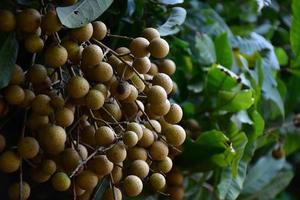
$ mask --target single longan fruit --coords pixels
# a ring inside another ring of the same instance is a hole
[[[169,52],[169,45],[164,39],[160,38],[156,38],[152,40],[151,41],[149,45],[148,50],[153,57],[156,58],[163,58],[167,56]]]
[[[160,86],[156,85],[153,85],[155,86],[152,86],[149,90],[147,94],[149,103],[155,105],[157,105],[163,103],[167,100],[167,94],[164,88]]]
[[[70,59],[70,61],[76,64],[78,64],[80,61],[82,57],[83,47],[79,45],[78,44],[78,43],[71,40],[64,40],[64,42],[63,40],[61,44],[67,51],[68,55],[68,59]]]
[[[179,186],[169,186],[167,189],[167,193],[170,194],[170,200],[182,200],[184,196],[184,191],[183,187]]]
[[[170,76],[171,75],[175,73],[176,69],[176,65],[174,61],[170,59],[163,59],[162,61],[158,62],[158,69],[160,73],[164,73]]]
[[[74,148],[76,149],[76,150],[80,156],[82,160],[85,160],[88,156],[88,152],[87,148],[83,145],[82,144],[78,144],[78,146]],[[76,141],[73,142],[76,144]]]
[[[84,48],[82,54],[82,61],[81,65],[85,68],[88,68],[100,64],[103,58],[103,53],[102,49],[98,46],[94,44],[93,44]]]
[[[5,149],[6,145],[6,141],[5,137],[1,134],[0,135],[0,153]]]
[[[28,8],[23,10],[17,15],[17,24],[19,29],[27,33],[33,33],[40,27],[41,21],[41,17],[40,13],[36,9]]]
[[[144,179],[149,173],[149,166],[147,162],[143,160],[137,160],[133,161],[130,165],[129,170],[129,174],[131,175],[135,175],[142,179]]]
[[[117,73],[117,74],[125,80],[127,80],[131,79],[134,75],[135,73],[132,67],[131,66],[131,62],[129,61],[127,61],[126,64],[122,62],[120,63],[116,66],[115,65],[115,69]]]
[[[50,154],[56,155],[60,153],[64,150],[65,146],[66,138],[67,137],[66,134],[65,130],[61,127],[56,125],[50,125],[45,127],[41,130],[40,137],[41,143],[45,151]]]
[[[115,122],[114,121],[110,115],[112,115],[118,122],[121,118],[122,117],[122,113],[119,105],[114,101],[114,102],[105,103],[104,106],[104,107],[106,110],[105,112],[101,112],[101,114],[104,120],[111,122]],[[111,114],[109,115],[107,114],[106,111],[109,113]]]
[[[164,143],[160,141],[155,141],[150,148],[150,150],[149,151],[151,156],[153,160],[162,160],[166,158],[169,152],[168,146]]]
[[[90,86],[88,81],[84,78],[80,76],[73,76],[69,81],[67,84],[67,89],[68,95],[72,98],[81,98],[85,96],[89,91]]]
[[[16,105],[20,105],[23,101],[25,98],[25,93],[23,89],[20,86],[16,85],[10,85],[4,90],[4,94],[5,100],[9,103],[7,104]]]
[[[49,117],[44,115],[39,115],[35,113],[31,113],[28,118],[27,121],[27,126],[32,130],[36,130],[45,125],[49,123]]]
[[[124,144],[129,147],[132,147],[136,145],[138,141],[138,137],[136,133],[132,131],[126,131],[123,135],[122,139],[123,139]]]
[[[111,93],[117,98],[115,99],[122,100],[123,100],[127,98],[130,94],[131,93],[131,89],[130,84],[126,81],[118,81],[117,83],[113,84],[111,88]]]
[[[116,184],[120,182],[123,178],[123,173],[122,168],[123,164],[122,162],[120,163],[115,163],[118,165],[114,165],[114,167],[111,173],[112,175],[113,182]]]
[[[166,138],[168,142],[169,143],[175,146],[180,146],[185,141],[186,135],[185,131],[181,126],[177,125],[171,125],[164,131]]]
[[[26,159],[30,159],[35,157],[39,152],[39,144],[37,140],[35,138],[31,137],[22,137],[18,143],[18,151],[21,157]]]
[[[69,189],[71,185],[71,181],[67,174],[66,174],[63,172],[57,172],[52,178],[51,180],[53,188],[57,191],[65,191]]]
[[[153,173],[150,177],[150,183],[153,189],[157,191],[158,191],[164,188],[166,184],[166,180],[164,176],[162,174],[158,173]]]
[[[53,108],[56,109],[60,109],[64,108],[65,104],[65,100],[63,98],[60,94],[52,93],[49,94],[49,95],[51,99],[50,103]],[[69,109],[73,112],[74,111],[69,108],[68,109]]]
[[[178,168],[173,168],[167,175],[166,177],[168,185],[181,186],[183,182],[183,176],[181,172]]]
[[[122,162],[126,159],[127,153],[126,148],[125,150],[125,146],[122,142],[118,142],[118,143],[114,145],[111,149],[108,150],[107,155],[108,159],[112,162],[114,163],[118,163]]]
[[[80,133],[80,138],[83,142],[88,144],[92,146],[94,146],[96,144],[95,139],[95,128],[93,126],[89,125],[87,126],[85,126]]]
[[[153,76],[157,74],[158,72],[158,67],[155,63],[151,63],[151,66],[148,72],[146,73]]]
[[[122,193],[120,189],[118,188],[113,186],[113,190],[112,188],[108,188],[103,195],[103,199],[108,200],[122,200]]]
[[[143,128],[143,134],[142,138],[138,141],[138,145],[142,147],[146,147],[145,148],[149,147],[153,144],[155,137],[154,139],[154,135],[151,130],[147,128]]]
[[[164,117],[165,121],[171,124],[174,124],[180,122],[183,116],[183,112],[181,108],[178,104],[174,103],[171,106],[170,110],[169,111]]]
[[[0,20],[1,18],[0,25],[0,31],[7,32],[9,32],[14,31],[14,30],[16,26],[16,19],[14,15],[11,11],[7,10],[0,10]]]
[[[115,50],[117,54],[118,53],[120,55],[125,55],[127,56],[122,56],[122,58],[126,61],[132,62],[132,60],[133,60],[129,54],[132,53],[129,51],[131,50],[126,47],[120,47]],[[116,63],[120,63],[121,62],[116,56],[115,58],[117,59]],[[112,58],[114,58],[113,56]]]
[[[159,116],[163,116],[167,114],[169,112],[171,105],[169,101],[170,100],[166,100],[164,103],[152,105],[151,103],[150,106],[151,107],[149,107],[152,113]]]
[[[134,197],[138,195],[142,192],[143,188],[143,184],[141,180],[138,176],[133,175],[129,175],[124,179],[123,186],[123,190],[126,195],[130,197]]]
[[[115,140],[115,133],[113,129],[107,126],[102,126],[98,128],[95,133],[95,138],[96,144],[101,145],[99,146],[104,146],[112,144]]]
[[[133,55],[137,58],[141,58],[147,56],[148,56],[149,52],[147,49],[149,45],[150,44],[148,40],[142,37],[138,37],[138,38],[133,39],[130,44],[129,47],[130,50]]]
[[[103,22],[99,21],[94,21],[93,23],[92,21],[93,31],[93,38],[97,39],[98,40],[103,40],[105,37],[107,33],[107,28],[105,24]]]
[[[146,128],[147,128],[158,133],[160,133],[162,129],[160,123],[156,120],[151,119],[151,120],[148,121],[144,124]]]
[[[129,103],[134,103],[135,101],[138,97],[138,90],[132,85],[130,85],[130,93],[128,97],[123,100],[122,101],[122,102]]]
[[[8,195],[11,200],[20,200],[20,184],[19,182],[16,182],[9,186],[8,193]],[[31,191],[31,189],[28,183],[23,181],[22,184],[22,198],[21,200],[27,200],[29,198]]]
[[[75,149],[71,148],[66,148],[60,155],[60,157],[61,163],[63,167],[66,172],[70,172],[76,168],[77,166],[82,160],[81,156],[78,153]]]
[[[158,85],[164,88],[167,94],[170,94],[172,92],[173,86],[173,82],[171,78],[167,75],[163,73],[159,73],[155,75],[154,75],[152,80],[152,84],[154,85]]]
[[[132,65],[140,74],[146,74],[149,70],[151,67],[151,62],[149,58],[147,57],[144,57],[140,58],[135,58]]]
[[[64,127],[68,127],[73,124],[74,118],[74,113],[69,109],[65,107],[60,109],[55,112],[55,121],[57,125]]]
[[[16,64],[14,69],[11,75],[10,82],[9,84],[12,85],[19,85],[19,84],[23,83],[23,82],[25,79],[25,75],[23,70],[20,66]]]
[[[135,74],[134,74],[132,78],[129,80],[131,80],[133,85],[135,86],[139,93],[143,92],[145,88],[145,85],[143,81]]]
[[[138,160],[142,160],[146,161],[148,157],[148,156],[147,152],[145,148],[135,146],[135,147],[128,149],[128,159],[131,161]]]
[[[89,170],[83,170],[76,178],[76,184],[82,189],[87,190],[91,190],[95,188],[98,182],[98,178],[96,174],[93,172]]]
[[[100,109],[104,104],[105,100],[105,99],[104,95],[100,91],[93,89],[91,89],[87,94],[85,97],[85,101],[86,105],[89,109],[96,110]]]
[[[46,49],[44,56],[46,66],[53,67],[51,68],[56,68],[60,67],[65,64],[68,58],[68,53],[66,49],[63,46],[59,45],[49,45],[51,46]]]
[[[112,162],[107,159],[106,155],[100,155],[95,157],[88,162],[88,168],[97,174],[97,175],[104,176],[112,172],[114,166]]]
[[[30,173],[30,177],[34,182],[41,183],[47,182],[49,179],[50,181],[51,175],[45,173],[39,169],[31,168]]]
[[[25,97],[23,101],[20,105],[22,107],[27,107],[31,106],[32,103],[35,97],[35,95],[33,91],[28,89],[26,89],[24,90],[25,96]]]
[[[57,168],[56,163],[52,160],[47,159],[47,160],[42,161],[41,165],[40,163],[40,168],[42,172],[48,175],[53,175],[55,172]]]
[[[173,165],[173,160],[172,162],[171,158],[167,157],[166,158],[160,161],[158,161],[157,166],[158,170],[164,173],[167,173],[172,169]]]
[[[148,40],[150,43],[153,39],[158,38],[160,37],[160,33],[154,28],[148,27],[150,28],[145,28],[142,33],[142,36]]]
[[[44,81],[47,77],[47,71],[45,67],[43,65],[39,64],[35,64],[31,67],[30,67],[26,75],[27,80],[34,84],[38,84]]]
[[[58,32],[62,27],[62,25],[59,19],[55,10],[50,10],[43,16],[41,24],[41,29],[42,27],[43,32],[49,35],[53,33]]]
[[[30,35],[32,36],[28,36],[25,40],[24,45],[26,50],[31,53],[36,53],[41,51],[44,47],[44,42],[39,36],[35,35]]]
[[[0,170],[3,172],[7,173],[11,173],[17,171],[19,169],[21,161],[21,158],[15,152],[9,151],[4,151],[0,156]]]
[[[49,115],[53,112],[53,108],[51,106],[50,102],[51,100],[49,96],[42,94],[38,94],[34,99],[31,106],[32,106],[32,111],[40,115]]]
[[[135,132],[138,137],[138,141],[139,140],[142,138],[143,134],[143,130],[141,126],[141,125],[136,122],[131,122],[127,124],[126,131],[131,131]]]
[[[70,30],[70,35],[72,39],[80,43],[87,41],[92,37],[93,33],[93,27],[91,23],[89,23],[84,26],[79,28],[77,28]]]
[[[94,81],[100,82],[103,83],[108,81],[112,78],[113,74],[113,70],[112,66],[108,63],[104,62],[100,62],[100,63],[93,67],[91,73],[92,71],[92,76]]]

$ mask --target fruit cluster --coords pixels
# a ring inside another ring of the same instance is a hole
[[[7,173],[22,171],[22,163],[30,166],[31,170],[22,172],[30,174],[30,180],[21,180],[11,185],[8,192],[11,199],[28,199],[30,195],[30,182],[42,183],[50,181],[56,191],[67,191],[78,199],[89,199],[98,183],[104,180],[110,180],[110,187],[104,192],[103,200],[121,200],[123,195],[134,197],[141,193],[145,184],[149,185],[153,190],[167,195],[168,189],[166,178],[173,167],[173,159],[179,153],[186,136],[185,130],[177,123],[181,121],[183,113],[179,105],[168,100],[168,96],[177,89],[170,76],[175,72],[176,67],[173,61],[165,58],[169,51],[169,45],[154,28],[145,28],[139,38],[128,38],[128,48],[122,47],[113,50],[102,42],[105,37],[118,37],[111,35],[103,22],[96,21],[74,29],[68,29],[62,25],[54,8],[56,6],[52,4],[39,10],[28,8],[15,12],[0,10],[0,32],[16,32],[18,40],[31,55],[32,65],[27,69],[23,66],[15,65],[8,87],[2,89],[0,101],[0,114],[2,119],[17,109],[24,111],[24,127],[20,131],[18,145],[7,147],[4,134],[0,136],[0,171]],[[171,193],[178,192],[174,189]]]

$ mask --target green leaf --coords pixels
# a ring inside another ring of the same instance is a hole
[[[102,199],[102,197],[105,192],[109,186],[109,179],[107,178],[105,178],[101,181],[100,181],[96,187],[92,200],[97,200]]]
[[[258,11],[260,12],[261,11],[263,7],[268,6],[271,4],[271,0],[256,0],[258,7]]]
[[[180,7],[173,7],[171,11],[170,15],[167,21],[163,24],[157,28],[161,36],[166,36],[175,34],[179,32],[180,30],[180,25],[182,25],[184,23],[186,16],[187,13],[185,9]]]
[[[184,2],[184,0],[158,0],[158,2],[166,5],[171,5],[180,4]]]
[[[1,73],[0,78],[0,89],[8,85],[8,84],[10,80],[11,74],[15,66],[19,46],[14,33],[0,33],[0,45],[1,43],[0,50],[0,69]]]
[[[300,135],[296,133],[287,133],[285,137],[284,148],[284,149],[286,156],[287,156],[299,150],[300,148]]]
[[[194,44],[193,54],[195,58],[199,63],[204,65],[208,65],[212,64],[216,62],[216,57],[214,44],[212,40],[208,35],[204,34],[198,34],[200,33],[196,34]]]
[[[285,50],[283,48],[277,47],[276,49],[275,47],[275,52],[278,59],[280,65],[284,65],[283,66],[288,64],[288,59],[289,59],[287,54]]]
[[[82,0],[71,6],[65,7],[58,7],[56,8],[58,16],[60,20],[63,25],[69,28],[77,28],[83,26],[88,23],[96,19],[112,4],[113,0],[92,0],[94,1],[86,0]]]
[[[215,46],[216,54],[217,58],[217,62],[227,68],[231,68],[231,67],[233,63],[233,55],[231,45],[229,42],[226,31],[220,35],[216,37],[214,42]]]
[[[291,46],[293,51],[296,56],[296,59],[299,60],[300,56],[300,12],[299,14],[300,6],[300,1],[296,0],[293,0],[292,3],[292,12],[293,14],[292,25],[290,29],[290,38]],[[300,67],[300,63],[296,63],[295,65]]]
[[[255,111],[250,111],[249,114],[253,122],[253,127],[252,125],[253,131],[251,135],[248,135],[248,138],[252,138],[250,139],[254,140],[258,137],[263,133],[265,127],[265,123],[263,118],[258,111],[254,110]]]

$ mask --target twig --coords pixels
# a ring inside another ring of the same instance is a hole
[[[116,35],[108,33],[107,32],[107,37],[111,37],[120,39],[133,40],[134,38],[126,36]]]

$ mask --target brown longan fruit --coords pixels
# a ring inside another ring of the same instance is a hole
[[[18,85],[22,83],[25,79],[25,75],[23,70],[20,66],[16,64],[14,70],[12,72],[9,84],[12,85]]]
[[[171,75],[175,73],[176,69],[176,65],[174,61],[170,59],[164,59],[159,62],[158,63],[158,69],[160,73],[164,73],[170,76]]]
[[[94,44],[93,44],[84,48],[82,54],[82,61],[81,65],[85,68],[88,68],[100,64],[103,58],[103,53],[102,49],[98,46]]]
[[[36,96],[32,102],[31,109],[32,107],[32,111],[40,115],[49,115],[53,112],[53,108],[51,106],[50,102],[51,100],[49,96],[44,94],[40,94]]]
[[[132,78],[129,80],[131,80],[133,85],[135,86],[139,93],[144,91],[145,87],[145,85],[143,81],[137,76],[139,75],[134,74]]]
[[[164,173],[168,173],[172,168],[173,166],[173,162],[170,157],[165,157],[167,158],[162,159],[164,160],[158,161],[157,166],[158,170]]]
[[[131,88],[129,83],[126,81],[121,81],[117,82],[118,83],[112,85],[111,89],[111,93],[116,97],[116,99],[120,100],[124,100],[125,99],[129,96],[131,92]]]
[[[45,65],[53,68],[57,68],[60,67],[65,64],[68,58],[68,53],[66,49],[61,45],[57,45],[53,44],[54,45],[50,45],[46,50],[44,54],[45,64]]]
[[[135,101],[138,97],[138,90],[132,85],[130,85],[130,93],[128,97],[122,100],[122,102],[127,103],[131,103],[135,102]]]
[[[58,32],[62,27],[62,25],[55,10],[51,10],[47,12],[42,18],[41,25],[41,29],[42,27],[43,32],[49,35],[53,33]]]
[[[88,162],[88,168],[97,174],[97,175],[104,176],[112,172],[114,166],[112,162],[107,159],[106,155],[100,155],[95,157]]]
[[[41,16],[38,10],[30,8],[27,8],[23,10],[17,15],[17,24],[19,29],[27,33],[33,33],[40,27],[41,21]]]
[[[20,182],[16,182],[9,186],[8,193],[8,195],[11,200],[20,200],[20,186]],[[28,183],[24,181],[22,183],[22,198],[21,200],[27,200],[29,198],[31,191],[31,189]]]
[[[91,73],[92,71],[92,76],[94,81],[101,82],[101,83],[109,81],[112,78],[113,74],[113,69],[111,65],[109,63],[105,62],[100,62],[100,63],[93,67]]]
[[[129,170],[129,174],[131,175],[135,175],[142,179],[143,179],[148,175],[150,170],[149,166],[147,162],[143,160],[137,160],[133,161],[130,165]]]
[[[71,181],[67,174],[63,172],[58,172],[55,174],[54,175],[51,180],[53,188],[58,191],[65,191],[69,189],[71,185]]]
[[[117,72],[118,76],[122,77],[122,79],[127,80],[131,79],[134,75],[135,73],[132,67],[131,66],[131,62],[127,61],[126,64],[122,62],[120,63],[116,66],[115,67],[115,71]]]
[[[35,138],[31,137],[24,137],[20,139],[18,143],[18,151],[21,157],[26,159],[30,159],[35,157],[39,152],[39,144],[37,140]]]
[[[158,67],[155,63],[151,63],[151,66],[148,72],[146,73],[153,76],[157,74],[158,72]]]
[[[109,94],[107,86],[101,83],[99,83],[95,85],[94,84],[93,89],[100,91],[105,97],[107,97],[109,96]]]
[[[87,190],[91,190],[95,188],[98,182],[98,178],[96,174],[93,172],[89,170],[83,170],[76,178],[76,184],[82,189]]]
[[[169,45],[164,39],[160,38],[156,38],[152,40],[151,41],[149,45],[148,50],[153,57],[158,58],[163,58],[167,56],[169,52]]]
[[[16,85],[9,85],[6,89],[5,87],[4,94],[5,100],[6,100],[8,104],[15,105],[20,105],[25,98],[25,93],[23,89],[20,86]]]
[[[26,50],[31,53],[36,53],[41,51],[44,47],[44,43],[43,38],[42,40],[39,36],[35,35],[31,35],[31,36],[26,37],[24,44]]]
[[[112,144],[115,140],[115,133],[113,129],[107,126],[102,126],[98,128],[95,133],[95,140],[97,145],[105,146],[108,145]]]
[[[173,124],[180,122],[183,116],[183,112],[181,108],[178,104],[174,103],[172,103],[169,111],[164,117],[164,118],[168,123]]]
[[[152,80],[152,84],[154,85],[158,85],[164,88],[167,94],[170,94],[172,90],[173,86],[173,82],[171,78],[167,75],[163,73],[159,73],[155,75],[154,75]]]
[[[169,152],[168,146],[164,143],[160,141],[155,141],[151,146],[149,151],[151,156],[153,160],[162,160],[166,158]]]
[[[147,128],[143,128],[143,134],[142,138],[138,141],[138,145],[142,147],[146,147],[145,148],[149,147],[153,144],[154,140],[154,135],[151,130]]]
[[[39,169],[32,168],[30,171],[30,178],[34,181],[38,183],[43,183],[48,181],[51,177],[51,175],[45,173]]]
[[[94,146],[96,144],[95,139],[95,128],[93,126],[89,125],[90,126],[85,126],[80,133],[80,138],[83,142],[88,144],[89,145]]]
[[[82,57],[83,47],[79,45],[78,44],[78,43],[71,40],[63,40],[61,44],[67,51],[68,55],[68,59],[75,64],[78,64],[80,61]]]
[[[76,150],[80,156],[82,160],[85,160],[88,156],[88,151],[86,147],[84,145],[80,144],[77,145],[76,142],[78,141],[74,141],[75,145],[76,143],[75,148]]]
[[[0,170],[3,172],[7,173],[11,173],[17,171],[19,169],[21,161],[21,158],[15,152],[9,151],[4,151],[0,156]]]
[[[0,31],[6,32],[10,32],[14,30],[16,26],[16,19],[14,15],[11,11],[7,10],[0,10],[0,20],[1,18],[0,25]]]
[[[173,168],[169,173],[168,172],[166,177],[168,185],[177,186],[181,186],[183,182],[183,176],[181,172],[178,168]]]
[[[171,105],[169,101],[170,100],[166,100],[166,101],[160,104],[158,104],[152,105],[151,103],[149,108],[153,114],[160,116],[164,116],[165,115],[169,112]]]
[[[101,108],[104,105],[105,99],[104,95],[100,91],[93,89],[91,89],[87,94],[85,97],[85,103],[88,108],[93,110],[97,110]]]
[[[142,36],[148,40],[150,43],[153,39],[158,38],[160,37],[160,34],[157,30],[157,29],[149,27],[150,28],[145,28],[142,33]]]
[[[26,75],[27,80],[34,84],[38,84],[44,81],[47,77],[47,71],[45,67],[43,65],[39,64],[34,64],[34,65],[30,67]]]
[[[35,95],[33,91],[28,89],[24,89],[25,97],[23,101],[20,105],[22,107],[27,107],[31,106],[32,103],[35,97]]]
[[[88,81],[84,78],[80,76],[74,76],[68,81],[67,85],[67,89],[68,95],[72,98],[81,98],[85,96],[89,91],[90,86]]]
[[[124,144],[129,147],[132,147],[136,145],[138,141],[138,137],[136,133],[132,131],[126,131],[123,135],[122,139],[123,139]]]
[[[118,188],[113,186],[113,190],[112,188],[108,188],[103,195],[103,199],[108,200],[122,200],[122,193],[120,189]]]
[[[157,191],[158,191],[164,188],[166,184],[166,180],[164,176],[162,174],[158,173],[153,173],[150,177],[150,183],[153,189]]]
[[[169,186],[167,189],[167,193],[170,194],[170,200],[182,200],[184,196],[184,191],[183,187],[179,186]]]
[[[55,123],[60,126],[64,127],[68,127],[73,124],[74,118],[74,113],[69,109],[65,107],[60,109],[55,112]]]
[[[145,122],[144,126],[145,124],[145,127],[158,133],[160,133],[162,129],[160,123],[156,120],[150,119],[152,120],[150,120],[146,122]]]
[[[129,51],[131,50],[126,47],[120,47],[118,48],[114,51],[120,55],[122,55],[122,58],[126,61],[132,62],[132,60],[133,60],[129,54],[132,53]],[[112,57],[116,63],[119,63],[123,61],[119,61],[121,60],[117,58],[117,57]],[[116,58],[116,60],[114,59]]]
[[[72,39],[80,43],[87,41],[92,37],[93,33],[93,27],[91,23],[89,23],[84,26],[78,28],[72,29],[70,31],[70,35]]]
[[[105,24],[103,22],[99,21],[94,21],[93,23],[92,21],[93,31],[93,38],[97,39],[98,40],[103,40],[105,37],[107,33],[107,28]]]
[[[45,160],[44,159],[40,165],[40,170],[43,171],[41,172],[46,174],[49,175],[53,175],[55,172],[57,168],[55,161],[48,159]]]
[[[119,183],[122,180],[123,176],[123,172],[122,168],[123,164],[122,162],[120,163],[116,163],[116,165],[114,165],[114,167],[111,173],[112,175],[112,179],[115,184]]]
[[[124,179],[123,186],[123,190],[126,195],[130,197],[134,197],[138,195],[142,192],[143,188],[143,184],[141,180],[138,176],[133,175],[129,175]]]
[[[107,156],[110,161],[114,163],[118,163],[122,162],[126,159],[127,153],[126,148],[125,150],[125,146],[123,142],[119,142],[115,144],[112,148],[107,151]]]
[[[49,95],[51,99],[50,103],[53,108],[56,109],[62,109],[65,105],[65,101],[61,95],[59,94],[53,93],[49,93]],[[69,108],[68,109],[69,109],[73,112],[74,111]]]
[[[142,160],[146,161],[148,157],[147,152],[145,148],[135,146],[135,147],[128,149],[128,159],[132,161],[137,160]]]
[[[131,131],[135,132],[138,137],[138,141],[139,140],[142,138],[143,134],[143,130],[141,126],[141,125],[136,122],[131,122],[127,124],[126,131]]]
[[[115,102],[109,102],[104,104],[104,109],[107,110],[102,112],[101,111],[101,115],[103,119],[109,122],[114,122],[114,121],[111,116],[109,116],[112,115],[118,122],[121,119],[122,115],[122,113],[119,105],[114,101]],[[111,114],[110,115],[107,114],[106,111]]]
[[[31,113],[28,118],[27,121],[27,126],[32,130],[36,130],[45,125],[49,123],[49,117],[45,115],[39,115],[35,113]]]
[[[143,57],[141,58],[135,58],[132,64],[132,65],[140,74],[144,74],[148,72],[151,67],[151,62],[149,58],[147,57]]]
[[[6,145],[6,141],[5,137],[1,134],[0,135],[0,153],[5,149]]]
[[[60,153],[64,150],[65,146],[66,138],[67,137],[66,134],[65,130],[61,127],[56,125],[48,125],[41,130],[40,134],[40,138],[42,146],[45,151],[50,154],[56,155]]]
[[[65,171],[70,172],[76,168],[77,166],[82,160],[81,156],[79,154],[75,149],[71,148],[66,148],[60,155],[60,157],[61,163]]]
[[[155,86],[152,86],[149,90],[147,94],[149,103],[155,105],[157,105],[163,103],[167,100],[167,94],[164,88],[160,86],[156,85],[153,85]]]
[[[133,55],[137,58],[141,58],[149,55],[149,51],[147,49],[149,45],[150,44],[148,40],[142,37],[138,37],[134,39],[133,39],[130,44],[129,47],[130,50]]]
[[[171,125],[164,131],[167,141],[172,145],[176,146],[180,146],[185,141],[186,135],[185,131],[181,126],[177,125]]]

